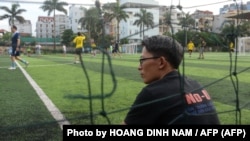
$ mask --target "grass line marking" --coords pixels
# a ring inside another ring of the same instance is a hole
[[[17,61],[16,63],[29,82],[36,92],[47,108],[51,114],[58,123],[61,129],[63,129],[63,125],[69,125],[70,123],[64,116],[60,111],[47,96],[45,93],[32,78],[23,68]]]

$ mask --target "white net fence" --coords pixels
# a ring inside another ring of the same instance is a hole
[[[139,45],[134,43],[132,44],[123,44],[121,48],[121,51],[126,54],[137,54],[138,48]]]
[[[238,45],[236,49],[236,50],[239,54],[240,55],[250,55],[250,37],[239,37],[238,40]]]

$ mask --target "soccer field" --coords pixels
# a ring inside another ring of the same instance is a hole
[[[61,54],[52,54],[50,55],[34,56],[29,57],[21,56],[30,62],[30,65],[24,69],[27,73],[37,84],[71,124],[120,124],[123,120],[134,99],[144,85],[139,75],[137,68],[139,64],[139,58],[140,54],[123,54],[121,58],[118,57],[112,58],[102,54],[97,54],[97,57],[93,57],[89,54],[83,54],[83,66],[80,64],[73,64],[74,56],[69,54],[65,57]],[[194,52],[190,58],[187,54],[179,70],[181,73],[198,81],[207,89],[214,101],[221,120],[222,124],[250,124],[249,118],[250,118],[249,106],[250,92],[249,86],[250,84],[250,56],[237,56],[233,55],[230,59],[229,53],[217,53],[205,52],[205,59],[198,59],[198,53]],[[39,97],[34,89],[29,83],[19,68],[15,70],[8,70],[10,62],[9,56],[1,54],[0,59],[1,88],[0,86],[1,100],[5,101],[1,103],[1,111],[5,111],[0,113],[1,125],[6,131],[1,133],[1,138],[6,134],[11,133],[10,129],[17,129],[12,131],[24,138],[27,136],[40,136],[44,137],[44,134],[49,135],[45,138],[54,138],[59,141],[61,137],[53,137],[52,134],[60,136],[60,129],[57,123]],[[45,129],[40,135],[40,130],[35,130],[36,132],[32,134],[28,132],[38,125]],[[24,135],[18,134],[19,130],[24,131]],[[24,64],[18,63],[22,66]]]

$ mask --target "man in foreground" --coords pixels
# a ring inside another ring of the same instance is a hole
[[[181,75],[178,71],[178,68],[183,58],[183,47],[171,38],[167,36],[153,36],[142,41],[142,47],[143,47],[141,55],[140,62],[138,69],[145,84],[147,84],[137,96],[131,108],[125,118],[124,124],[131,125],[145,125],[160,124],[164,125],[179,124],[220,124],[214,105],[208,92],[197,82]]]

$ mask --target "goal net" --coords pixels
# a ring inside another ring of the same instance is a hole
[[[250,37],[238,37],[238,45],[239,46],[235,47],[235,49],[239,54],[240,55],[250,55]]]
[[[134,44],[123,44],[122,47],[122,52],[126,54],[137,54],[138,44],[132,43]]]

